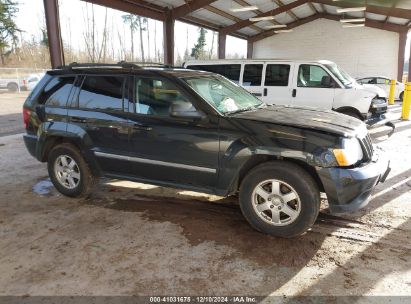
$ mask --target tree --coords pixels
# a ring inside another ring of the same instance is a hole
[[[11,50],[6,50],[16,44],[18,38],[17,33],[21,32],[18,28],[14,20],[18,11],[18,3],[12,0],[0,0],[0,53],[2,65],[5,65],[5,57],[11,53]]]
[[[138,28],[139,32],[140,40],[140,44],[142,59],[143,63],[145,60],[144,50],[143,35],[143,31],[147,31],[147,27],[148,19],[137,15],[128,14],[122,16],[123,20],[123,22],[129,25],[130,26],[131,40],[131,54],[132,60],[130,61],[134,61],[134,33]]]
[[[199,36],[197,42],[192,49],[191,54],[191,56],[195,58],[196,59],[203,58],[204,56],[204,49],[206,45],[206,41],[205,36],[207,32],[204,28],[200,28],[199,31]]]

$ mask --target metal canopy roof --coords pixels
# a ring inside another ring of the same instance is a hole
[[[193,0],[82,0],[143,16],[163,21],[170,17],[174,19],[215,30],[221,33],[253,41],[257,41],[275,34],[273,30],[267,30],[266,26],[274,24],[286,24],[288,28],[296,27],[319,18],[324,18],[337,21],[344,18],[366,17],[365,26],[402,33],[407,32],[411,24],[411,1],[405,0],[304,0]],[[338,14],[336,8],[348,8],[366,6],[366,11]],[[252,11],[234,12],[230,9],[249,5],[256,5],[260,10]],[[262,17],[265,16],[273,16],[274,20],[255,22],[248,21],[252,17]]]

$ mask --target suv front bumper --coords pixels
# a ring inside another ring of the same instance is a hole
[[[317,168],[317,171],[322,182],[327,195],[330,211],[332,214],[351,212],[362,208],[368,204],[372,191],[379,182],[384,182],[390,171],[389,161],[386,159],[375,155],[372,161],[359,167],[353,168],[340,168],[336,167],[330,168]]]

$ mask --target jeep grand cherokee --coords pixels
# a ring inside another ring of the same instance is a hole
[[[259,231],[282,237],[291,237],[301,234],[313,225],[319,212],[321,192],[325,192],[331,213],[352,211],[365,206],[375,185],[384,181],[389,171],[389,163],[376,154],[364,123],[356,119],[330,111],[318,111],[302,107],[268,106],[240,87],[221,76],[207,72],[169,68],[142,67],[132,64],[121,63],[113,65],[84,65],[74,64],[49,71],[31,93],[24,105],[23,111],[26,130],[24,141],[30,153],[41,162],[47,162],[49,175],[55,187],[64,195],[76,197],[90,194],[99,176],[105,176],[226,196],[238,194],[242,213],[251,225]]]

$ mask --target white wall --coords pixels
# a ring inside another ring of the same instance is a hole
[[[366,27],[356,28],[342,28],[341,23],[326,19],[319,19],[296,28],[294,28],[294,32],[278,34],[254,43],[253,58],[315,59],[324,59],[333,61],[342,67],[350,74],[355,77],[374,75],[384,75],[396,80],[397,75],[397,69],[399,38],[399,34],[392,32]]]

